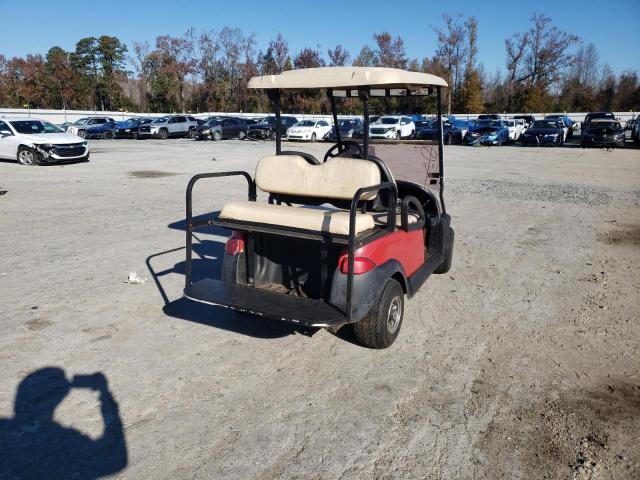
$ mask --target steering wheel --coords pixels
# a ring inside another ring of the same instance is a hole
[[[329,149],[324,156],[323,163],[329,159],[334,157],[339,156],[346,152],[350,152],[354,158],[362,158],[362,147],[355,141],[348,140],[343,142],[336,144]]]

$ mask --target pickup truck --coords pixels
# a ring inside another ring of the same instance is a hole
[[[148,124],[140,126],[138,137],[139,139],[146,138],[156,138],[164,140],[170,137],[182,137],[195,138],[197,128],[198,124],[194,117],[186,115],[170,115],[157,118],[152,122]]]

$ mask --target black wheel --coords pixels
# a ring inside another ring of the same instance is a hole
[[[276,138],[276,132],[274,131],[269,134],[269,139],[271,140],[275,140]]]
[[[399,333],[403,319],[404,307],[404,292],[401,286],[397,280],[391,278],[387,281],[377,302],[363,319],[354,324],[354,334],[358,342],[364,347],[377,349],[386,348],[393,344]]]
[[[79,136],[81,138],[85,138],[86,133],[85,130],[80,130],[77,132],[77,136]]]
[[[247,135],[245,131],[241,130],[240,130],[238,134],[238,138],[239,140],[243,140],[245,139]]]
[[[401,138],[401,133],[398,129],[395,134],[395,138],[396,140],[400,140]]]
[[[311,138],[311,142],[316,142],[316,140],[317,138],[315,133],[312,133]]]
[[[214,131],[212,135],[212,139],[215,141],[219,141],[222,140],[222,135],[220,131]]]
[[[500,138],[497,143],[497,146],[502,146],[503,142],[504,141]]]
[[[138,132],[134,132],[132,135],[132,137],[134,140],[138,140],[139,138],[139,136]]]
[[[452,144],[452,140],[451,135],[447,135],[445,138],[444,144],[445,143],[446,145],[450,145]]]
[[[166,140],[168,137],[168,131],[165,129],[161,129],[158,134],[160,140]]]
[[[190,140],[191,139],[195,138],[196,133],[195,129],[189,129],[188,134],[187,132],[187,136]]]
[[[17,154],[17,159],[20,164],[25,165],[32,166],[41,164],[41,154],[34,150],[28,147],[24,146],[19,146]]]
[[[442,274],[446,273],[450,270],[452,262],[453,249],[454,239],[454,230],[451,228],[449,228],[449,236],[447,245],[445,247],[445,254],[443,263],[433,272],[437,274]]]
[[[114,135],[112,131],[108,131],[104,133],[104,138],[107,139],[113,139]]]

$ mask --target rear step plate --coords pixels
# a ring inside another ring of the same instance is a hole
[[[262,290],[258,288],[227,283],[219,280],[207,278],[193,283],[184,290],[185,297],[195,301],[230,308],[242,312],[313,327],[336,327],[346,323],[346,318],[343,312],[337,308],[323,301]]]

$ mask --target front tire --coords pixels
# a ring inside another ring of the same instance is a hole
[[[159,139],[162,140],[167,140],[168,136],[168,131],[165,129],[161,129],[158,134]]]
[[[443,274],[448,273],[451,267],[452,261],[453,250],[454,240],[454,231],[451,227],[449,230],[449,240],[445,248],[445,253],[443,262],[433,273],[439,274]]]
[[[245,139],[247,135],[246,132],[241,130],[238,134],[238,138],[239,140],[243,140]]]
[[[404,309],[404,292],[402,287],[397,280],[390,278],[386,283],[377,302],[363,319],[354,324],[354,335],[358,342],[363,346],[368,348],[379,349],[386,348],[392,345],[399,333],[403,319]]]
[[[191,139],[195,138],[196,134],[196,131],[193,129],[189,129],[188,133],[187,134],[187,138]]]
[[[215,141],[220,141],[222,140],[222,136],[221,132],[217,131],[214,131],[212,135],[212,139]]]
[[[317,138],[315,133],[312,133],[311,138],[311,142],[314,143],[315,143]]]
[[[36,151],[28,147],[24,146],[19,146],[17,154],[17,159],[19,163],[23,165],[32,166],[39,165],[41,162],[41,155]]]
[[[104,133],[104,139],[113,139],[114,136],[113,133],[114,132],[108,131]]]

